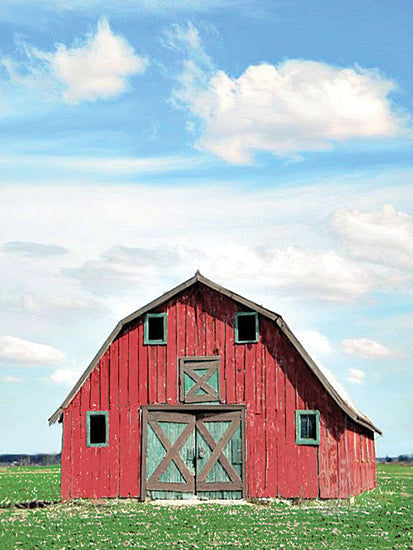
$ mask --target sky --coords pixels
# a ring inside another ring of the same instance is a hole
[[[413,324],[412,307],[413,251],[413,69],[413,4],[405,0],[373,0],[337,2],[326,0],[152,0],[113,2],[102,0],[2,0],[0,7],[0,383],[0,453],[60,452],[61,425],[48,427],[48,421],[119,320],[190,277],[199,269],[203,275],[281,315],[316,362],[325,369],[384,433],[376,439],[377,456],[412,453]]]

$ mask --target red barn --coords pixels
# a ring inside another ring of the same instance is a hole
[[[50,419],[50,423],[63,422],[61,499],[86,497],[215,498],[267,497],[345,498],[376,487],[374,432],[382,433],[370,420],[345,400],[315,364],[280,316],[210,281],[197,272],[193,277],[119,322],[68,396]]]

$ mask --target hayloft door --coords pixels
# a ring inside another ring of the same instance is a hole
[[[187,413],[164,411],[149,411],[147,416],[145,466],[146,496],[156,499],[184,499],[198,497],[225,499],[242,498],[242,424],[240,411],[220,412]]]

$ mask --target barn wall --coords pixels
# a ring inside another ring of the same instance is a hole
[[[178,357],[221,355],[221,383],[223,404],[245,404],[247,408],[246,436],[247,446],[247,492],[250,497],[267,496],[341,498],[353,495],[375,486],[374,442],[371,433],[352,423],[330,397],[285,336],[271,321],[260,316],[260,338],[257,344],[234,344],[234,315],[245,309],[221,294],[202,285],[194,285],[156,311],[168,313],[167,330],[167,345],[143,345],[143,317],[137,320],[115,340],[64,413],[64,445],[62,459],[62,498],[93,497],[140,496],[140,445],[141,437],[140,406],[150,404],[179,404]],[[320,411],[320,446],[295,445],[295,409],[316,409]],[[109,447],[86,448],[86,414],[87,410],[109,410]]]

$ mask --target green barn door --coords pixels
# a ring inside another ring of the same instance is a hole
[[[148,412],[146,439],[146,496],[153,499],[182,499],[193,498],[195,491],[195,473],[194,462],[195,440],[195,415],[172,412]]]
[[[218,499],[231,499],[242,498],[242,433],[240,412],[208,413],[189,414],[165,411],[149,411],[147,418],[146,443],[146,496],[153,499],[187,499],[196,496]]]
[[[196,422],[196,492],[199,497],[203,497],[219,499],[237,499],[242,498],[242,445],[241,412],[235,412],[199,415]]]

